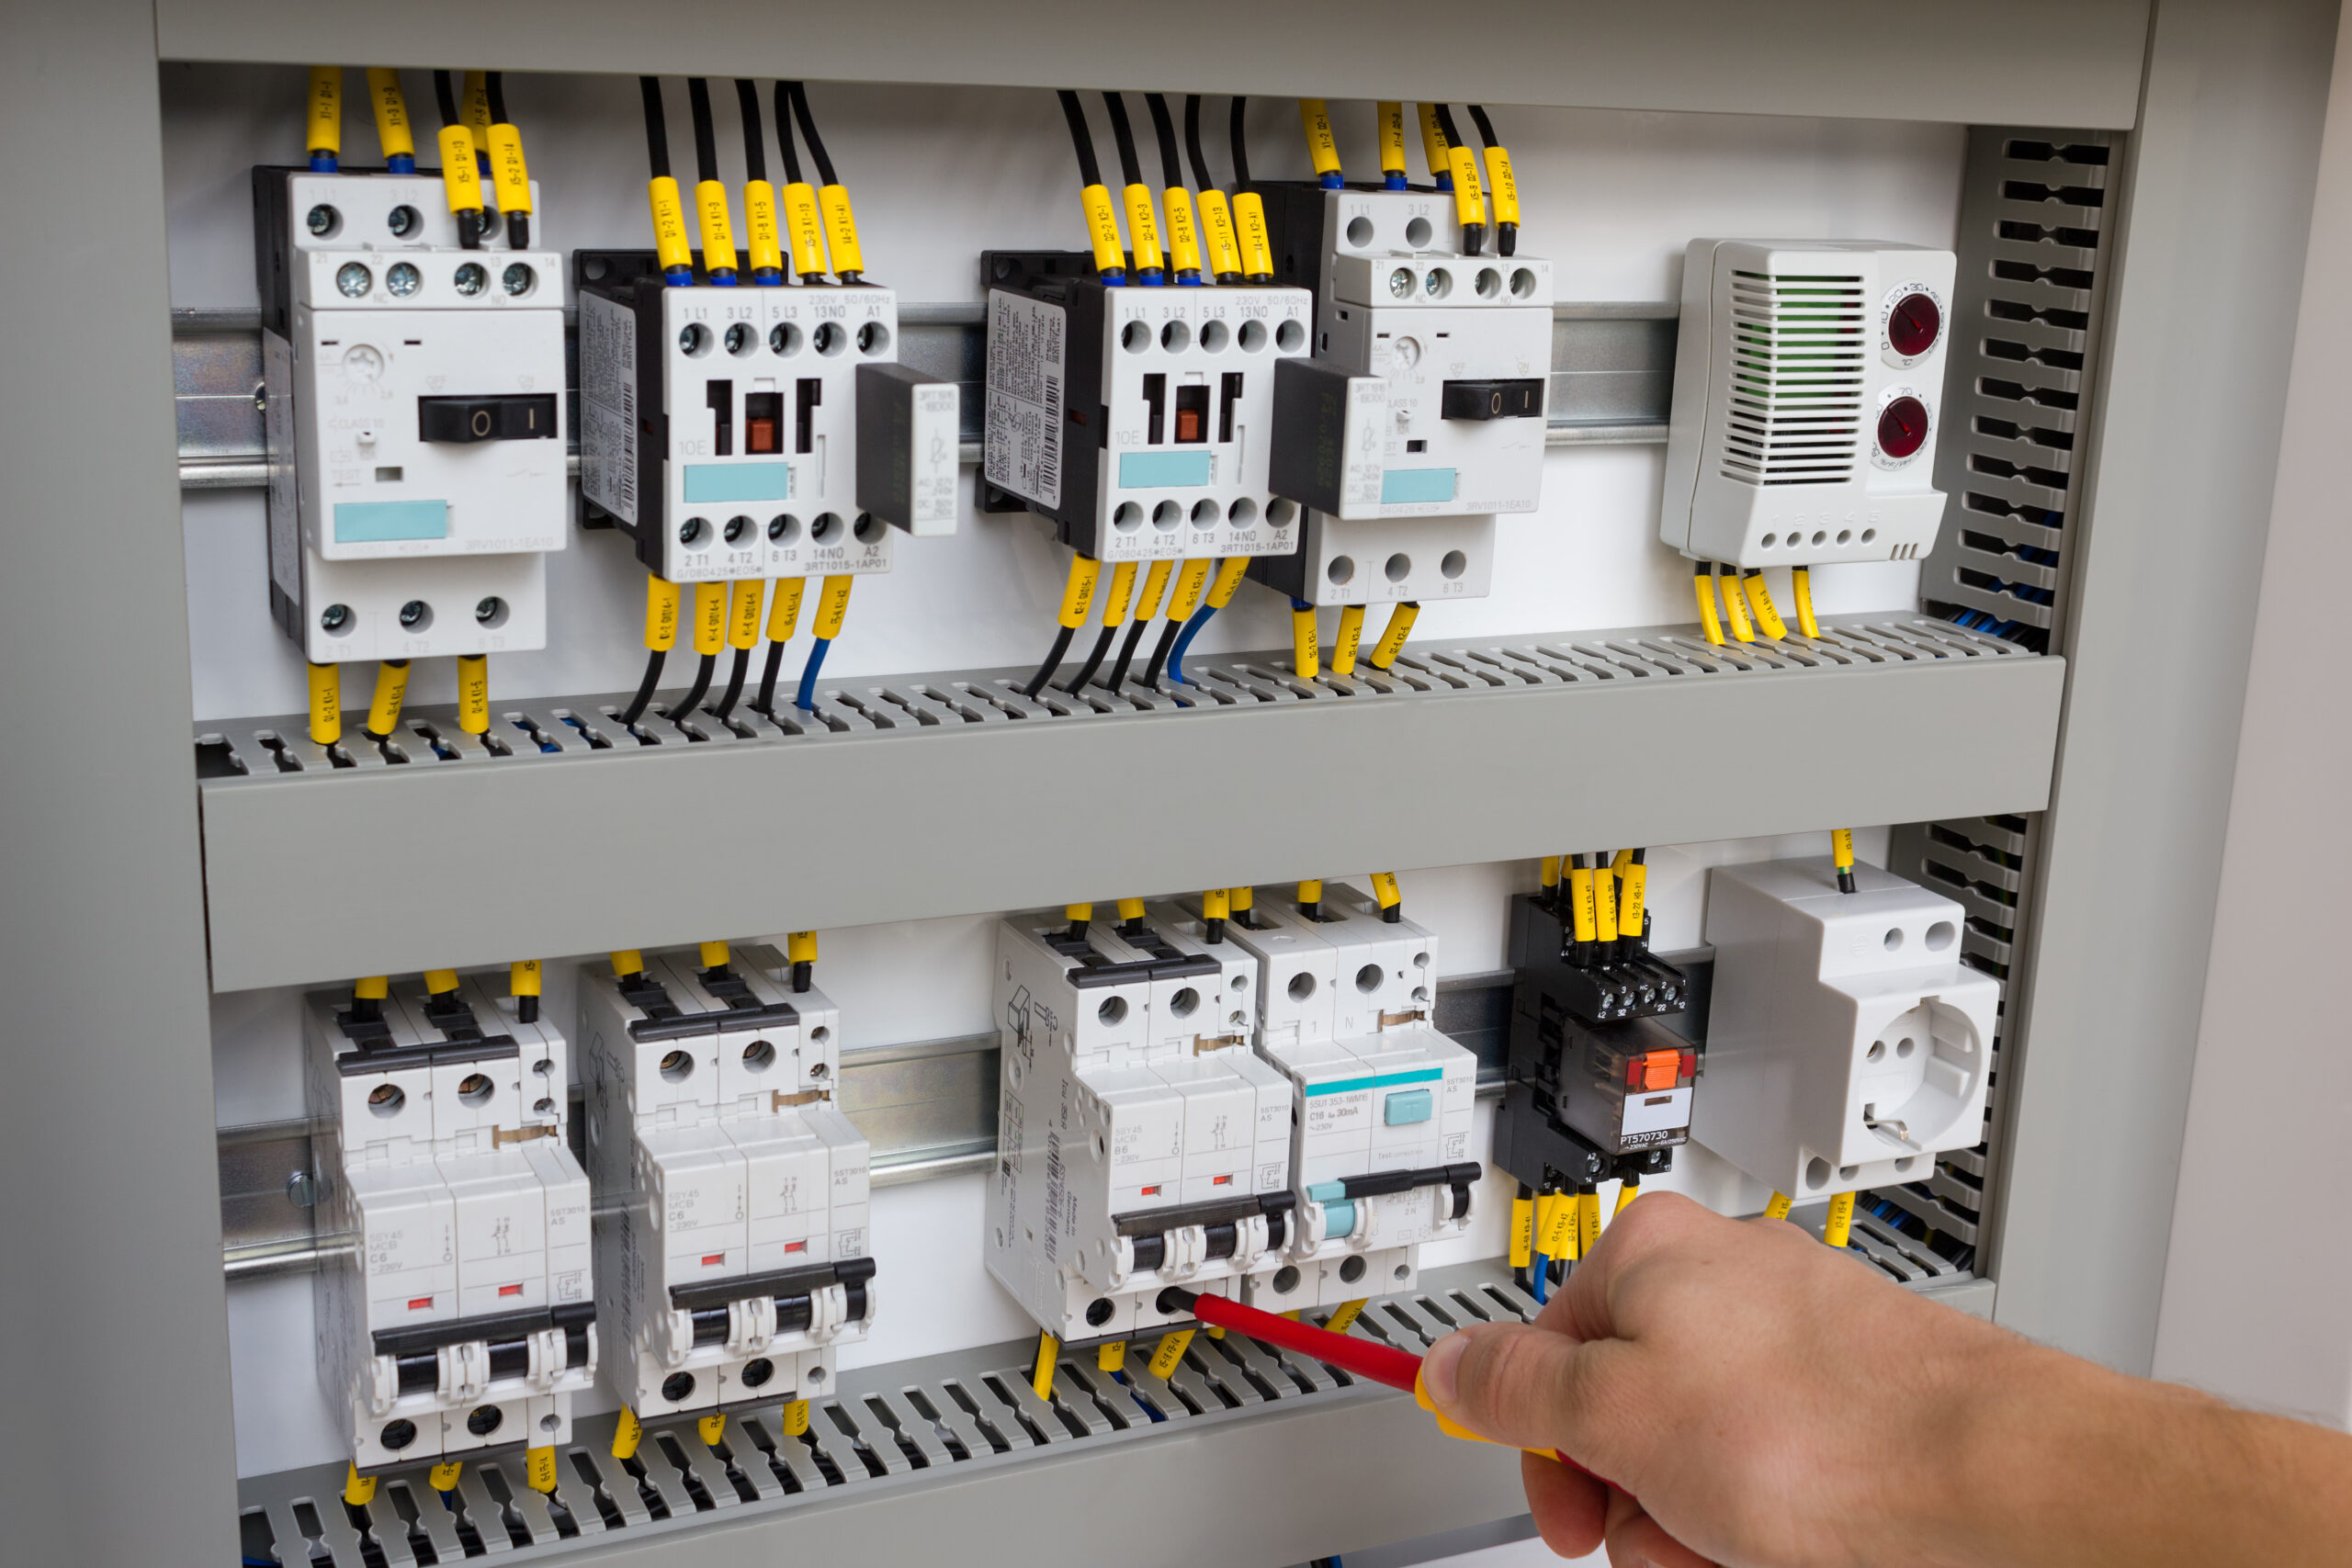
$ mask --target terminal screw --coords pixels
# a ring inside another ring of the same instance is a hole
[[[350,621],[352,613],[347,605],[339,603],[329,605],[322,611],[320,618],[322,629],[330,633],[339,631]]]

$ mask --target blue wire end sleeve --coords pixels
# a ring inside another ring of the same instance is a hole
[[[1215,607],[1204,603],[1188,619],[1171,648],[1167,668],[1170,679],[1180,684],[1188,683],[1182,671],[1183,656],[1198,632],[1216,613]]]
[[[831,639],[817,638],[814,643],[798,684],[795,705],[803,711],[812,712],[816,682]]]

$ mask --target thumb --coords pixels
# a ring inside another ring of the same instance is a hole
[[[1473,1326],[1441,1339],[1424,1357],[1423,1383],[1433,1401],[1449,1418],[1497,1442],[1531,1450],[1558,1450],[1584,1462],[1594,1452],[1615,1364],[1626,1348],[1615,1340],[1580,1341],[1555,1330],[1524,1324],[1498,1323]]]

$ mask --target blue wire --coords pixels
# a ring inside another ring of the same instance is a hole
[[[831,639],[820,637],[816,639],[799,682],[795,705],[803,711],[813,712],[814,687]]]
[[[1179,684],[1187,683],[1182,671],[1182,659],[1192,641],[1201,628],[1216,612],[1216,607],[1204,603],[1188,619],[1172,646],[1166,668],[1170,679]]]
[[[1532,1293],[1537,1304],[1543,1304],[1547,1301],[1549,1259],[1539,1251],[1532,1255]]]

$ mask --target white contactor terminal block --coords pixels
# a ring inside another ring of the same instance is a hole
[[[305,998],[306,1093],[315,1137],[320,1229],[354,1236],[351,1251],[322,1267],[315,1282],[318,1358],[330,1399],[359,1473],[567,1443],[573,1395],[593,1387],[598,1357],[588,1179],[566,1145],[568,1043],[548,1021],[522,1021],[515,1000],[470,977],[438,997],[408,981],[373,1002],[324,992]]]
[[[987,296],[989,385],[984,445],[984,507],[991,511],[1031,510],[1054,521],[1060,542],[1106,563],[1288,555],[1299,545],[1298,507],[1274,494],[1268,479],[1276,366],[1307,354],[1312,299],[1305,289],[1267,285],[1105,286],[1085,253],[989,252],[981,258]]]
[[[1137,1332],[1189,1321],[1188,1313],[1161,1313],[1155,1298],[1168,1285],[1238,1299],[1281,1269],[1293,1211],[1289,1086],[1248,1044],[1257,964],[1238,944],[1205,942],[1201,923],[1170,906],[1152,906],[1135,921],[1090,923],[1083,936],[1047,910],[1009,917],[1000,925],[993,1002],[1002,1039],[999,1160],[988,1189],[986,1264],[1043,1329],[1067,1345],[1125,1340]]]
[[[1686,253],[1660,537],[1690,558],[1752,568],[1920,558],[1933,547],[1946,502],[1932,481],[1957,259],[1951,251],[1873,242],[1699,240]]]
[[[1718,867],[1711,873],[1703,938],[1716,952],[1706,1041],[1707,1092],[1696,1100],[1691,1136],[1758,1180],[1799,1201],[1927,1179],[1936,1154],[1981,1143],[2000,982],[1960,962],[1963,910],[1954,901],[1866,863],[1854,867],[1857,892],[1841,894],[1831,860],[1826,857]]]
[[[641,972],[616,978],[608,964],[581,970],[581,1037],[591,1166],[607,1211],[596,1223],[600,1320],[606,1325],[608,1383],[638,1417],[718,1413],[820,1396],[834,1385],[840,1346],[863,1341],[875,1316],[869,1230],[870,1145],[837,1106],[839,1010],[820,990],[792,991],[788,967],[771,947],[739,946],[722,969],[703,969],[695,952],[645,954]]]
[[[546,643],[545,554],[565,547],[568,524],[563,275],[556,252],[511,250],[496,226],[477,249],[464,249],[437,175],[318,174],[286,168],[255,168],[254,181],[264,340],[271,601],[277,620],[313,664],[540,649]]]
[[[1475,1055],[1431,1025],[1437,951],[1435,935],[1408,920],[1386,921],[1374,901],[1334,884],[1310,919],[1297,908],[1261,899],[1248,916],[1253,925],[1229,924],[1227,940],[1258,960],[1255,1048],[1286,1080],[1292,1095],[1290,1168],[1299,1204],[1283,1269],[1251,1282],[1251,1302],[1275,1311],[1331,1305],[1415,1287],[1421,1244],[1466,1235],[1482,1168],[1470,1151],[1477,1066]]]
[[[766,287],[666,284],[653,252],[579,251],[573,259],[580,306],[582,523],[620,528],[648,570],[672,582],[863,575],[891,570],[893,525],[921,538],[953,535],[957,519],[958,388],[899,364],[899,303],[894,289],[868,283]]]
[[[1282,184],[1261,186],[1278,265],[1316,289],[1314,358],[1283,366],[1277,380],[1272,479],[1278,492],[1309,508],[1303,550],[1294,557],[1253,566],[1253,575],[1282,592],[1315,604],[1362,604],[1485,596],[1492,577],[1496,514],[1533,512],[1541,502],[1551,364],[1553,279],[1551,263],[1538,257],[1461,254],[1451,195],[1442,192],[1340,189]]]

